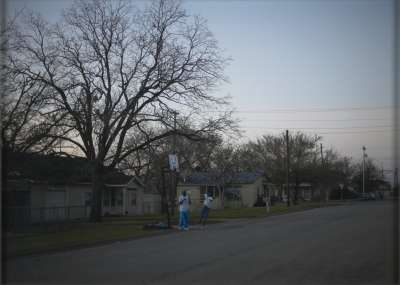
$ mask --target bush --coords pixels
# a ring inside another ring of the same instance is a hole
[[[355,199],[359,198],[359,194],[357,192],[347,189],[349,188],[344,188],[343,190],[339,188],[334,188],[330,193],[330,194],[329,198],[333,200],[340,200],[342,197],[342,191],[343,193],[343,199]]]

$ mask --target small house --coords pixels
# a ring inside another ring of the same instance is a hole
[[[191,198],[192,204],[192,209],[197,209],[202,207],[205,192],[213,196],[214,200],[211,206],[215,209],[219,209],[227,207],[252,207],[256,203],[258,198],[267,195],[267,187],[266,180],[263,174],[258,172],[240,172],[226,177],[217,176],[213,173],[203,172],[196,172],[181,178],[177,188],[177,195],[179,196],[184,189],[187,192]]]
[[[78,158],[19,153],[9,153],[8,158],[8,173],[7,182],[3,188],[3,210],[7,224],[21,224],[43,223],[66,220],[86,219],[90,216],[92,196],[92,186],[88,162],[82,158]],[[123,174],[115,169],[107,173],[104,178],[105,183],[103,191],[102,215],[142,215],[148,213],[159,213],[161,208],[161,199],[159,194],[147,191],[139,178]]]

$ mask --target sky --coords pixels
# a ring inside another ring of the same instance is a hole
[[[225,71],[230,83],[223,83],[214,93],[217,97],[229,95],[244,134],[242,142],[255,139],[265,134],[279,134],[287,129],[291,132],[301,131],[311,134],[321,135],[324,149],[333,148],[343,155],[350,156],[358,163],[362,158],[362,146],[366,146],[368,157],[373,159],[379,167],[389,170],[393,168],[393,40],[392,0],[336,0],[230,1],[192,1],[183,1],[184,8],[191,14],[198,14],[207,20],[209,28],[213,33],[225,55],[231,57],[232,61]],[[65,0],[52,1],[40,0],[32,1],[14,0],[8,2],[8,12],[26,6],[40,11],[51,20],[55,20],[61,9],[72,2]],[[391,179],[391,173],[387,171],[388,179]]]

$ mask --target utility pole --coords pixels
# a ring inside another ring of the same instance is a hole
[[[320,147],[321,161],[321,165],[324,165],[323,148],[322,143],[320,143]]]
[[[170,227],[170,215],[168,199],[166,193],[167,193],[166,189],[165,176],[166,169],[168,172],[168,168],[163,167],[161,168],[162,178],[163,196],[163,201],[167,216],[167,224],[169,229]]]
[[[176,168],[174,169],[173,170],[173,185],[172,189],[173,193],[172,192],[170,196],[171,201],[171,205],[172,209],[171,208],[172,215],[174,215],[175,209],[175,203],[177,187],[178,176],[178,172]],[[172,154],[175,155],[177,160],[178,160],[176,150],[176,130],[177,120],[176,120],[178,112],[177,111],[173,111],[174,121],[174,128],[173,139],[172,150]]]
[[[290,152],[289,145],[289,132],[290,131],[286,130],[286,176],[287,194],[287,204],[288,208],[290,205],[290,197],[289,180],[289,166],[290,160],[289,156]]]
[[[173,111],[174,119],[174,129],[173,140],[173,144],[172,148],[173,146],[172,152],[173,150],[173,154],[176,154],[176,117],[178,113],[177,111]]]
[[[362,191],[364,195],[365,192],[365,156],[366,156],[365,152],[366,148],[365,146],[362,147],[363,153],[363,157],[362,172]]]

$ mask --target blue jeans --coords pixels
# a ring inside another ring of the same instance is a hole
[[[204,206],[202,209],[200,220],[199,224],[200,223],[203,222],[204,225],[208,217],[209,209],[208,207]]]
[[[187,229],[188,227],[188,211],[180,211],[179,223],[179,227],[180,229],[184,228],[182,229]]]

